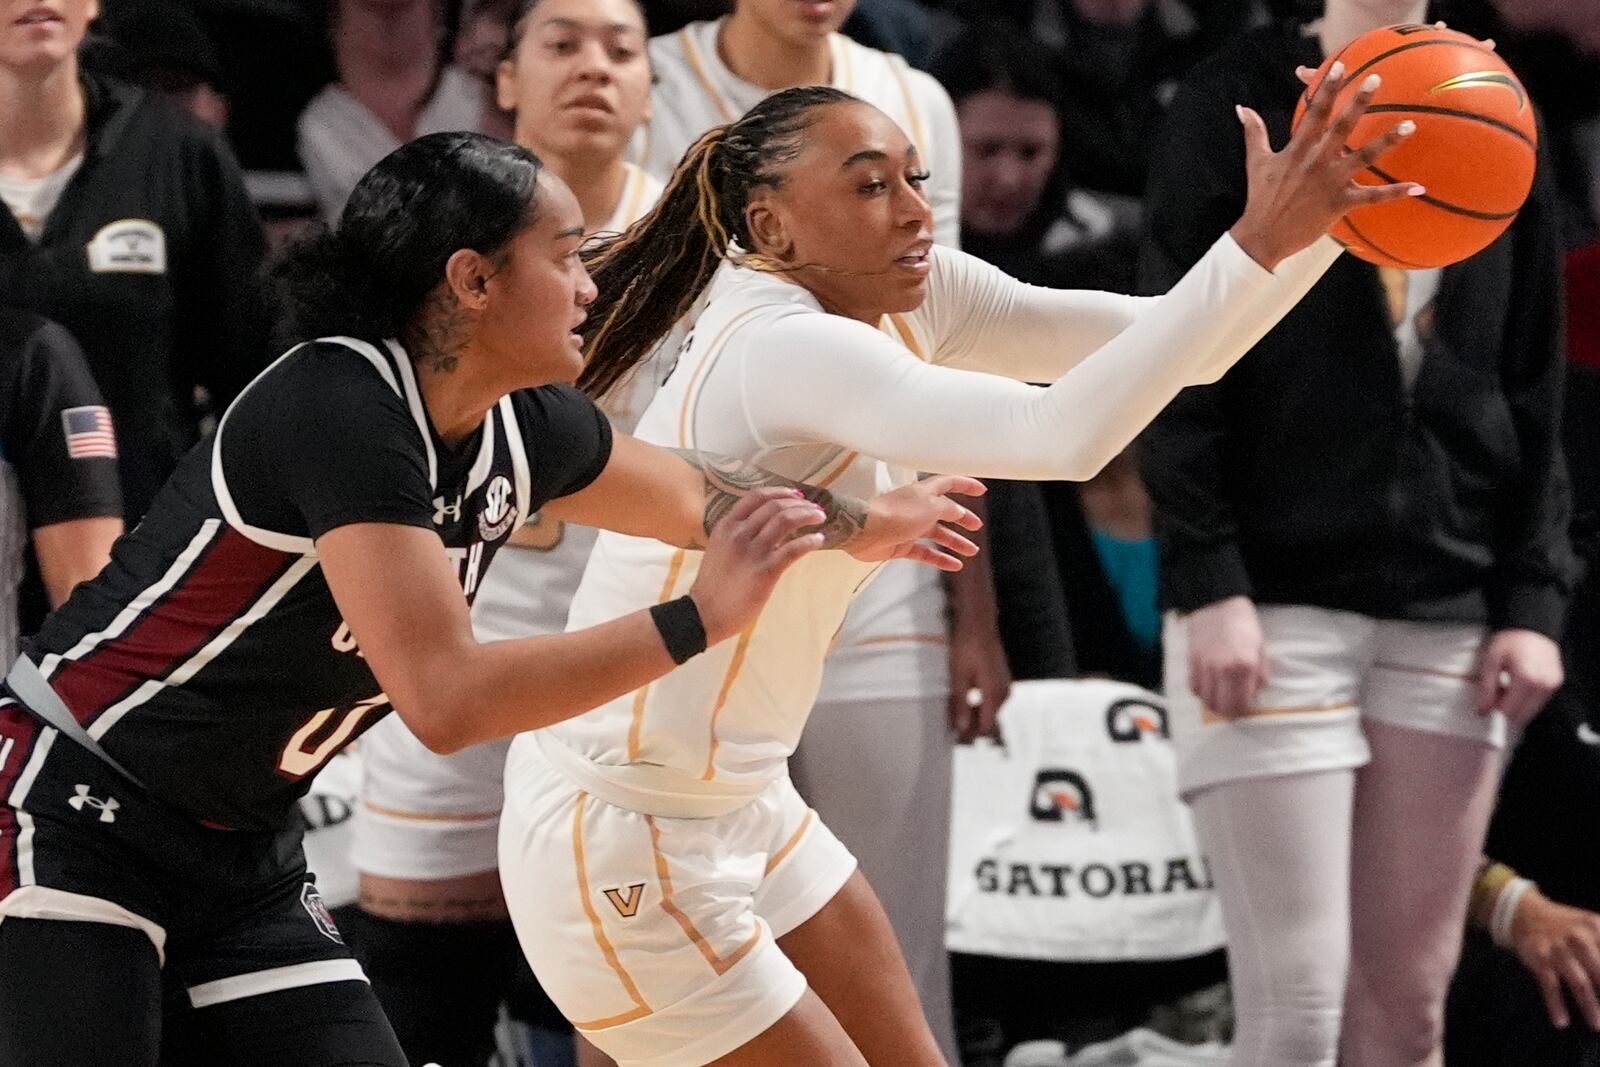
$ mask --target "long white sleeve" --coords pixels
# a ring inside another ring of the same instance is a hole
[[[936,250],[940,270],[931,278],[927,317],[936,341],[934,362],[1039,383],[1053,382],[1147,314],[1167,314],[1158,310],[1169,297],[1135,297],[1094,290],[1059,290],[1020,283],[997,268],[974,257]],[[1234,320],[1239,332],[1218,344],[1225,361],[1220,367],[1200,366],[1193,384],[1214,380],[1304,295],[1338,255],[1341,246],[1326,238],[1280,263],[1273,273],[1279,309],[1263,308],[1265,325],[1255,330],[1255,318]],[[1229,258],[1249,260],[1230,238],[1223,238],[1235,254]]]
[[[711,376],[707,390],[737,389],[740,395],[723,397],[744,412],[749,433],[765,448],[820,442],[836,443],[911,470],[1023,479],[1086,479],[1122,450],[1185,385],[1217,376],[1247,351],[1335,257],[1326,250],[1277,275],[1260,267],[1226,235],[1164,297],[1136,301],[1080,291],[992,298],[975,307],[944,303],[927,311],[937,341],[933,364],[924,363],[871,326],[801,306],[731,340],[736,373]],[[959,367],[1040,368],[1052,360],[1077,364],[1043,390],[992,374],[976,373]],[[1047,358],[1033,352],[1048,345],[1055,354]],[[1009,287],[1027,288],[999,274]],[[941,289],[928,298],[949,299]]]

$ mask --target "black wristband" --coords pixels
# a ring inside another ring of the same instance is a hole
[[[649,611],[669,653],[675,663],[680,665],[707,649],[707,636],[696,604],[690,596],[686,595],[651,607]]]

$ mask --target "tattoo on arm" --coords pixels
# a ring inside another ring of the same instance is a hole
[[[707,536],[742,497],[757,489],[776,486],[799,489],[805,497],[823,510],[825,517],[821,525],[801,531],[806,534],[821,532],[824,536],[823,548],[839,548],[852,542],[866,527],[867,506],[863,501],[783,477],[734,457],[683,449],[673,451],[702,473],[705,483],[705,502],[703,528]],[[704,542],[687,547],[703,548]]]

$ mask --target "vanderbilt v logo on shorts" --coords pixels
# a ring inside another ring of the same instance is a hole
[[[627,886],[626,892],[617,888],[610,888],[603,891],[606,897],[616,909],[623,918],[633,918],[637,912],[642,898],[644,883],[638,883]]]

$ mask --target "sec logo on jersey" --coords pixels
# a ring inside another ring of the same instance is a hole
[[[517,510],[512,501],[512,488],[510,480],[503,475],[497,475],[490,482],[486,490],[484,507],[479,515],[480,536],[483,541],[495,541],[504,535],[516,521]]]

